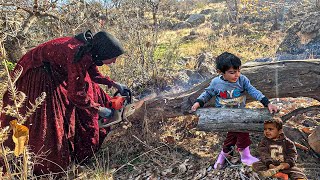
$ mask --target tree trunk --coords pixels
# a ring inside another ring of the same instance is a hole
[[[263,131],[263,122],[273,117],[267,109],[240,109],[232,108],[234,109],[228,108],[199,108],[196,113],[199,117],[199,119],[197,127],[199,130],[217,132],[215,131],[224,132],[232,131],[247,132],[256,131],[260,132]]]
[[[27,38],[25,37],[32,25],[36,22],[37,18],[37,16],[30,13],[28,17],[28,18],[25,19],[23,23],[20,31],[18,31],[16,37],[7,37],[4,42],[6,51],[7,51],[8,57],[10,62],[17,62],[26,52],[25,45]]]
[[[309,97],[320,100],[320,60],[300,60],[295,61],[285,61],[266,63],[252,63],[242,66],[242,73],[248,77],[251,81],[251,84],[254,86],[269,98],[298,97]],[[136,108],[134,113],[128,118],[131,122],[136,122],[140,121],[142,117],[147,118],[152,122],[156,123],[163,119],[190,114],[188,112],[198,96],[201,94],[211,81],[210,79],[187,91],[175,94],[157,97],[144,100],[143,105],[140,101],[140,108]],[[247,96],[247,102],[254,100],[248,96]]]

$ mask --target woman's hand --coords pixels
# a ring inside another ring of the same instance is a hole
[[[125,95],[126,91],[130,91],[130,89],[125,85],[115,82],[113,86],[113,87],[117,88],[121,95]]]
[[[103,118],[111,118],[113,116],[114,112],[114,110],[107,108],[103,107],[99,107],[98,112],[99,116]]]

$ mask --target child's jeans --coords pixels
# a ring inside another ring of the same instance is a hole
[[[224,141],[223,148],[223,152],[227,153],[231,151],[231,147],[235,146],[236,144],[237,148],[243,149],[247,147],[251,144],[251,139],[250,141],[249,133],[247,132],[228,132],[227,135],[226,139]]]

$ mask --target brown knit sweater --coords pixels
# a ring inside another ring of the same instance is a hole
[[[268,168],[270,164],[277,165],[281,163],[288,163],[291,167],[295,166],[295,165],[297,158],[297,151],[295,146],[294,143],[283,134],[280,134],[280,138],[276,140],[269,139],[265,137],[262,140],[259,144],[259,152],[261,161],[262,161]]]

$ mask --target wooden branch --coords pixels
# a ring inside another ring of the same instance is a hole
[[[309,151],[309,148],[297,142],[294,142],[294,143],[296,147],[297,148],[298,148],[305,151]]]
[[[33,23],[37,20],[37,16],[36,16],[32,14],[29,15],[29,16],[23,23],[21,31],[20,31],[17,33],[19,37],[25,35],[29,30]]]
[[[21,9],[22,10],[26,12],[30,15],[34,13],[30,10],[21,6],[17,6],[17,10]]]
[[[62,19],[55,15],[50,13],[44,12],[42,12],[38,11],[38,9],[37,4],[34,5],[37,5],[33,8],[36,8],[32,11],[28,9],[23,7],[17,6],[18,9],[21,9],[29,14],[28,18],[25,20],[24,21],[21,30],[17,34],[21,36],[22,35],[26,34],[29,30],[33,23],[39,18],[47,17],[51,17],[55,19],[59,20],[63,22],[64,22],[66,21],[62,21]],[[65,22],[67,23],[70,25],[70,22]],[[34,3],[37,3],[36,0]]]
[[[2,2],[4,3],[0,3],[0,6],[15,6],[15,4],[14,3],[6,2]]]

